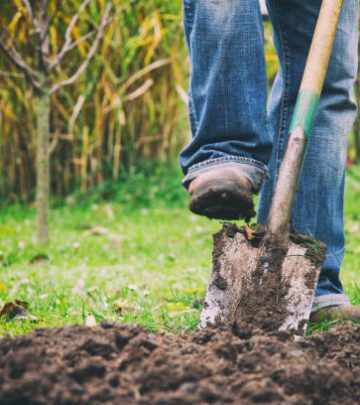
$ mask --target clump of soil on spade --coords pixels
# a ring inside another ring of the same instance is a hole
[[[160,405],[191,404],[257,404],[261,403],[290,404],[358,404],[360,396],[360,325],[349,323],[340,324],[328,332],[305,338],[294,338],[286,333],[267,333],[241,328],[235,324],[232,328],[222,330],[209,328],[185,334],[156,334],[135,325],[115,324],[106,322],[92,328],[76,326],[53,329],[39,329],[23,337],[14,338],[6,337],[0,341],[0,404],[7,404],[156,404]]]
[[[245,327],[250,324],[267,332],[273,332],[286,329],[291,325],[295,334],[304,335],[318,278],[325,256],[326,246],[320,242],[292,231],[288,239],[282,239],[267,233],[265,227],[258,225],[239,227],[235,224],[224,222],[221,230],[213,235],[214,244],[213,255],[213,267],[205,298],[204,307],[201,316],[201,326],[231,324],[235,320],[242,323]]]

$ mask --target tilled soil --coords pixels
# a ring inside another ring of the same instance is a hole
[[[104,323],[100,326],[92,328],[76,326],[57,329],[40,329],[24,337],[6,338],[0,341],[0,404],[7,404],[145,404],[242,404],[265,403],[288,404],[360,404],[360,326],[349,323],[336,326],[329,332],[315,335],[311,337],[294,339],[285,333],[265,335],[234,326],[228,330],[208,329],[181,335],[163,335],[152,333],[134,325]]]

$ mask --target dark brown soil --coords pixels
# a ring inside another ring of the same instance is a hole
[[[349,323],[336,326],[329,332],[294,341],[286,334],[264,334],[251,332],[234,326],[231,330],[224,331],[208,329],[183,335],[161,335],[149,332],[133,325],[103,323],[100,327],[88,328],[79,326],[56,329],[40,329],[24,337],[4,339],[0,341],[0,404],[7,404],[139,404],[244,404],[264,403],[285,404],[360,404],[360,326]]]

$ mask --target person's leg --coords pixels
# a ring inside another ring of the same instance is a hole
[[[324,87],[314,128],[307,152],[293,209],[292,223],[299,232],[312,236],[326,243],[328,247],[327,257],[323,267],[317,289],[315,305],[320,308],[348,303],[348,299],[344,294],[339,275],[344,253],[344,230],[343,207],[345,170],[347,150],[347,137],[356,114],[356,106],[353,95],[353,86],[357,72],[358,0],[347,0],[344,5]],[[274,29],[274,37],[280,61],[280,68],[273,87],[270,99],[270,123],[274,138],[274,148],[269,166],[270,178],[263,186],[258,219],[260,223],[266,219],[273,191],[284,149],[296,98],[314,29],[322,0],[268,0],[269,13]]]
[[[267,164],[270,158],[272,143],[268,133],[266,105],[267,89],[263,43],[263,26],[258,0],[183,0],[183,13],[185,32],[189,51],[191,68],[189,102],[192,139],[180,154],[180,163],[185,175],[183,183],[186,187],[201,174],[213,169],[227,168],[232,171],[239,171],[251,182],[251,192],[258,192],[263,180],[267,173]]]

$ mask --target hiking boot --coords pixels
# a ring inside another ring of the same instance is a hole
[[[312,313],[310,317],[310,322],[314,323],[323,321],[342,320],[347,320],[360,322],[360,306],[357,306],[349,304],[343,304],[345,305],[340,305],[322,308],[317,311]]]
[[[215,168],[198,175],[190,184],[189,189],[190,198],[189,206],[190,210],[196,214],[205,216],[211,219],[232,220],[244,219],[248,222],[255,214],[254,208],[252,186],[247,177],[237,170],[229,168]]]

